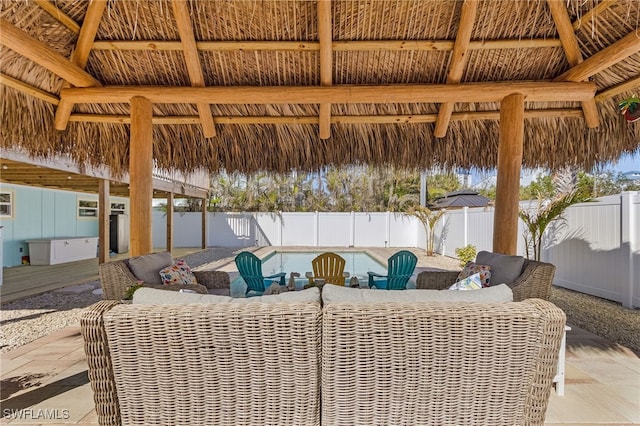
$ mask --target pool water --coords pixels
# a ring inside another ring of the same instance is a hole
[[[312,260],[323,252],[279,252],[277,251],[262,259],[262,263],[264,275],[269,275],[281,272],[286,272],[288,279],[290,272],[298,272],[302,278],[306,274],[304,273],[313,271],[312,264]],[[367,276],[368,271],[384,274],[386,273],[386,265],[381,264],[365,252],[334,252],[346,260],[345,272],[349,272],[351,276]]]
[[[296,252],[276,251],[262,259],[262,268],[264,276],[272,275],[281,272],[285,272],[287,283],[291,272],[298,272],[301,276],[295,280],[297,289],[301,289],[309,282],[304,273],[313,271],[311,262],[315,257],[324,252]],[[366,283],[368,278],[367,272],[371,271],[381,274],[386,274],[386,266],[380,263],[365,252],[358,252],[352,251],[342,252],[336,251],[335,253],[346,259],[345,272],[349,272],[350,277],[357,276],[360,282]],[[231,281],[231,297],[245,297],[246,284],[239,275]],[[347,279],[345,284],[349,284],[349,279]]]

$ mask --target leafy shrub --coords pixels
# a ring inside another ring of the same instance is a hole
[[[463,268],[466,263],[475,259],[477,252],[477,248],[473,245],[470,244],[464,247],[455,249],[455,253],[460,261],[460,264]]]

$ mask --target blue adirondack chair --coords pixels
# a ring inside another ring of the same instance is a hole
[[[387,275],[383,275],[373,272],[368,272],[369,279],[368,284],[370,288],[376,287],[377,289],[398,290],[402,290],[406,289],[407,282],[413,273],[417,262],[417,257],[411,252],[406,250],[402,250],[389,257],[388,262]]]
[[[285,272],[278,273],[273,275],[263,276],[262,269],[262,263],[260,259],[251,252],[240,252],[235,258],[236,265],[241,276],[247,285],[246,295],[249,297],[262,295],[266,289],[265,284],[270,285],[272,281],[277,280],[281,286],[285,286]]]

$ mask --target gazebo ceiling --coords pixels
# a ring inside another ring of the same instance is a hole
[[[129,161],[130,98],[140,94],[153,101],[153,153],[158,167],[188,172],[202,167],[210,171],[315,170],[327,164],[372,163],[415,168],[442,167],[495,167],[497,159],[500,99],[511,93],[525,94],[524,166],[534,167],[590,166],[640,149],[640,125],[627,123],[615,108],[619,101],[637,92],[640,85],[640,38],[637,34],[640,6],[637,0],[611,0],[349,1],[151,1],[1,0],[0,93],[1,147],[24,150],[35,156],[68,155],[80,164],[109,166],[115,175],[127,173]]]

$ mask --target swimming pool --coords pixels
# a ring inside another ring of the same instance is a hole
[[[297,289],[302,289],[308,281],[305,277],[305,273],[313,271],[311,263],[314,258],[325,251],[307,252],[274,251],[262,259],[262,265],[263,275],[267,276],[281,272],[285,272],[287,281],[291,272],[298,272],[301,276],[295,280]],[[382,274],[386,274],[386,264],[382,264],[365,252],[351,251],[333,251],[346,260],[345,272],[349,272],[351,277],[357,276],[359,280],[365,282],[368,278],[367,272],[371,271]],[[244,297],[246,288],[246,284],[239,275],[232,279],[230,292],[232,297]]]
[[[287,279],[291,272],[299,272],[302,279],[307,272],[313,271],[312,264],[312,260],[323,252],[298,252],[276,251],[262,259],[263,272],[265,276],[281,272],[287,273]],[[369,271],[383,274],[386,273],[386,265],[381,264],[365,252],[350,251],[342,252],[334,252],[346,260],[345,272],[349,272],[351,276],[357,275],[366,277]]]

